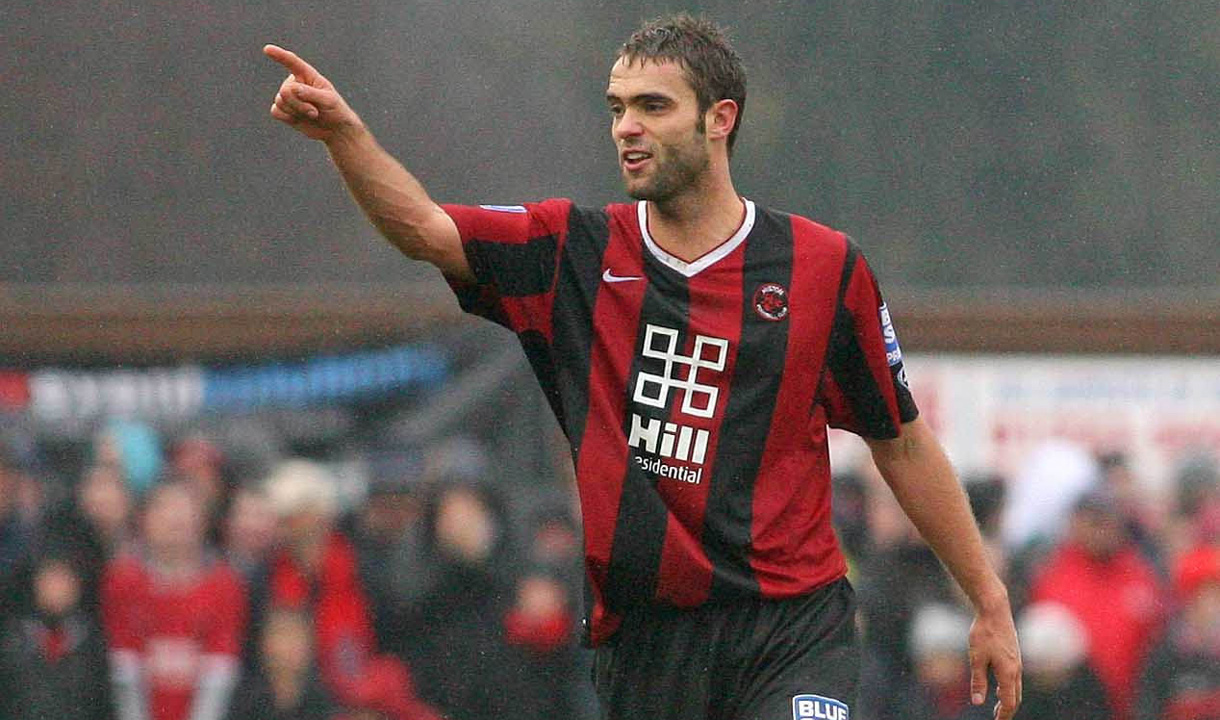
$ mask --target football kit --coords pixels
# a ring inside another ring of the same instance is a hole
[[[901,353],[875,280],[859,249],[845,235],[800,217],[761,208],[746,199],[742,224],[734,235],[698,259],[687,261],[664,251],[648,233],[646,202],[587,209],[559,199],[518,206],[444,206],[458,227],[475,284],[452,284],[463,309],[500,323],[515,333],[570,443],[583,515],[590,643],[599,649],[599,676],[608,665],[639,667],[637,662],[608,661],[658,617],[694,617],[724,606],[745,613],[789,613],[793,607],[831,608],[841,622],[826,630],[854,647],[846,566],[831,525],[828,425],[878,439],[895,437],[918,412],[906,386]],[[834,697],[793,692],[793,718],[803,709],[834,718]],[[600,676],[598,694],[615,683]]]

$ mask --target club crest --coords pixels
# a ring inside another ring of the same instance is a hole
[[[783,286],[775,283],[765,283],[758,288],[753,297],[753,305],[760,317],[772,321],[778,321],[783,319],[788,315],[789,309],[787,292]]]

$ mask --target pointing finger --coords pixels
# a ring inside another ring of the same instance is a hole
[[[312,85],[321,78],[320,73],[307,62],[292,52],[273,44],[268,44],[263,47],[264,54],[281,65],[303,82]]]

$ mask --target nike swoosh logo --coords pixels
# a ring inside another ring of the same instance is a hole
[[[607,268],[604,272],[602,278],[606,282],[611,283],[632,281],[639,280],[643,280],[642,276],[617,276],[612,273],[610,269]]]

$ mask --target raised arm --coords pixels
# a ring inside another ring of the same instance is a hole
[[[372,134],[331,83],[308,63],[293,53],[274,45],[266,45],[262,52],[290,72],[280,87],[270,108],[271,116],[296,129],[306,136],[324,143],[352,195],[371,221],[386,238],[408,257],[434,264],[450,279],[472,283],[474,278],[464,254],[458,230],[452,219],[430,198],[421,183],[380,146]]]
[[[878,469],[907,515],[967,595],[974,606],[975,618],[970,634],[971,695],[975,704],[981,704],[987,692],[987,672],[990,667],[997,681],[999,701],[994,709],[997,720],[1011,720],[1021,701],[1021,659],[1007,591],[988,560],[982,540],[965,495],[948,460],[933,433],[920,418],[902,425],[901,435],[894,440],[867,440]]]

